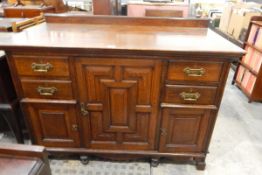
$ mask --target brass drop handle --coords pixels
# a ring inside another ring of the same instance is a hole
[[[204,75],[206,71],[204,68],[195,69],[189,68],[191,67],[186,67],[184,70],[184,72],[187,76],[200,77]]]
[[[78,131],[79,127],[78,129],[78,125],[74,124],[72,126],[72,130],[74,131]]]
[[[46,73],[52,69],[53,67],[53,65],[49,63],[42,64],[40,63],[32,63],[32,65],[31,66],[33,71],[35,72],[39,72]]]
[[[83,116],[87,116],[89,113],[85,106],[85,103],[81,103],[80,105],[81,109],[81,113]]]
[[[52,96],[58,91],[57,88],[53,87],[45,87],[39,86],[37,89],[37,91],[40,95],[45,96]]]
[[[196,92],[184,92],[180,93],[181,98],[185,101],[197,101],[201,95],[200,93]]]

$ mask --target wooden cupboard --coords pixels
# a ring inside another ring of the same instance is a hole
[[[205,169],[205,159],[215,123],[231,61],[244,54],[243,50],[225,40],[207,28],[208,20],[140,18],[92,16],[70,16],[46,15],[47,23],[36,26],[18,34],[15,37],[28,38],[24,40],[9,40],[4,42],[0,41],[0,48],[6,50],[13,80],[21,101],[32,135],[33,143],[43,145],[52,153],[73,153],[82,155],[95,154],[120,159],[124,158],[147,157],[152,158],[152,165],[156,166],[160,157],[177,157],[194,158],[198,169]],[[213,42],[214,38],[220,41],[220,45]],[[203,47],[199,47],[204,43],[210,43]],[[185,42],[189,39],[197,42]],[[73,36],[74,40],[66,42]],[[184,45],[180,44],[183,37]],[[34,35],[41,32],[41,36]],[[33,41],[38,40],[38,45]],[[31,40],[31,36],[35,37]]]
[[[66,103],[58,104],[50,104],[50,101],[49,104],[43,103],[27,103],[23,105],[24,109],[28,115],[27,116],[31,124],[35,140],[34,141],[39,144],[49,147],[79,147],[79,135],[78,131],[79,129],[77,124],[76,109],[75,104]]]
[[[177,152],[175,153],[184,152],[201,152],[203,148],[205,137],[208,127],[208,123],[211,117],[210,114],[210,110],[200,109],[194,109],[194,111],[185,108],[180,109],[170,108],[164,108],[162,114],[162,123],[160,131],[161,132],[160,143],[160,149],[159,147],[160,152]]]
[[[157,118],[157,109],[159,90],[161,62],[153,60],[129,59],[114,59],[110,60],[101,58],[100,59],[90,58],[76,58],[76,72],[78,90],[80,99],[81,113],[83,117],[81,121],[85,135],[84,143],[86,147],[95,148],[121,149],[132,150],[150,150],[154,149],[156,131],[155,127]]]

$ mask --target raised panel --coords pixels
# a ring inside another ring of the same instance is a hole
[[[75,105],[71,104],[52,104],[30,103],[23,103],[23,107],[32,125],[33,132],[35,139],[36,144],[37,144],[49,147],[79,147],[79,133],[77,129],[77,123],[76,116]]]
[[[135,132],[133,133],[126,133],[124,136],[123,140],[127,142],[131,142],[129,141],[136,142],[146,142],[149,136],[149,132],[151,131],[149,127],[150,125],[149,120],[150,122],[150,113],[137,113],[137,122],[136,127],[137,127]]]
[[[159,95],[159,91],[161,64],[159,61],[154,61],[150,60],[146,61],[126,59],[124,62],[122,59],[103,59],[97,60],[89,58],[83,59],[79,58],[76,65],[78,84],[80,94],[81,102],[84,102],[89,114],[88,118],[82,118],[82,122],[86,147],[97,149],[103,148],[112,149],[123,149],[138,150],[153,149],[155,138],[155,132],[157,116],[157,106],[158,98],[153,98]]]
[[[104,110],[104,119],[103,117],[104,130],[108,132],[132,132],[135,128],[136,122],[135,113],[137,97],[137,86],[136,82],[115,82],[113,83],[103,83],[104,90],[105,94],[103,101],[104,107],[103,112]],[[128,122],[120,124],[122,120],[126,120]],[[120,98],[115,98],[115,97],[116,92],[118,94]],[[118,123],[117,126],[113,123]],[[119,94],[122,93],[122,95]]]
[[[106,80],[111,82],[113,77],[113,67],[109,66],[93,66],[85,65],[82,67],[81,65],[80,70],[82,71],[81,74],[82,79],[79,78],[79,82],[81,91],[80,91],[82,95],[88,98],[90,103],[91,102],[94,103],[101,102],[104,94],[101,88],[101,80]]]
[[[91,112],[90,116],[90,126],[91,126],[90,130],[92,131],[91,134],[91,140],[94,141],[115,141],[116,138],[114,133],[109,132],[107,133],[103,131],[103,125],[100,124],[103,122],[103,116],[102,112]]]
[[[109,102],[111,105],[110,116],[112,117],[111,120],[111,124],[114,126],[127,126],[128,118],[128,112],[127,108],[128,104],[128,95],[127,90],[118,88],[120,89],[111,89],[110,92],[110,102]]]
[[[162,117],[163,119],[161,128],[160,145],[160,151],[163,152],[199,152],[203,149],[204,139],[206,135],[209,121],[210,117],[210,111],[201,109],[180,109],[176,108],[172,109],[167,108],[163,110]]]
[[[191,115],[190,116],[186,116],[180,117],[178,116],[173,118],[173,121],[170,121],[169,124],[168,129],[169,127],[168,133],[170,133],[168,136],[167,140],[167,144],[170,145],[184,144],[191,145],[195,145],[197,142],[197,138],[198,134],[200,127],[199,129],[201,118],[201,116],[197,116]]]
[[[45,140],[46,139],[66,139],[69,135],[69,134],[66,127],[64,126],[67,126],[66,116],[67,114],[63,112],[59,112],[48,110],[39,110],[39,116],[40,124],[42,127],[42,132]],[[59,127],[62,126],[64,127]]]
[[[141,104],[145,105],[146,104],[150,104],[151,100],[151,92],[153,73],[152,67],[136,68],[132,67],[129,67],[125,68],[123,80],[133,80],[137,81],[138,85],[137,104]]]

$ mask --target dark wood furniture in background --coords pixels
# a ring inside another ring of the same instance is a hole
[[[156,17],[183,17],[183,11],[175,10],[162,10],[150,9],[146,9],[145,16]]]
[[[0,3],[0,18],[4,16],[3,7],[1,5],[1,1]]]
[[[16,4],[15,2],[14,6],[24,6],[24,2],[23,4],[22,0],[16,0]]]
[[[65,3],[64,0],[45,0],[46,4],[50,5],[48,6],[53,6],[55,9],[55,13],[62,13],[68,11],[68,8]]]
[[[14,134],[16,138],[18,143],[24,143],[23,136],[22,128],[21,125],[23,118],[20,109],[19,101],[16,95],[16,94],[12,81],[9,69],[7,63],[5,54],[1,51],[0,52],[0,116],[2,120],[4,119],[6,123]]]
[[[93,3],[93,14],[96,15],[120,15],[121,13],[121,0],[94,0]]]
[[[51,175],[51,171],[47,155],[47,153],[44,148],[45,147],[40,146],[22,145],[6,144],[8,145],[0,145],[0,175]]]
[[[234,76],[233,83],[234,84],[235,83],[249,99],[249,102],[256,101],[262,101],[262,16],[254,16],[256,17],[252,17],[250,22],[245,41],[243,47],[247,52],[247,54],[241,58],[239,62]]]
[[[67,7],[64,2],[63,0],[21,0],[20,3],[20,6],[35,5],[39,6],[37,7],[49,6],[53,6],[55,10],[55,13],[62,13],[67,11]],[[8,0],[8,3],[11,4],[13,5],[11,6],[16,6],[16,4],[19,4],[19,2],[15,0]]]
[[[48,151],[55,153],[77,153],[81,155],[93,154],[117,158],[152,157],[152,165],[156,166],[160,157],[177,157],[194,158],[198,169],[205,169],[205,159],[218,112],[231,62],[243,55],[244,51],[221,37],[209,29],[207,20],[202,20],[162,18],[137,18],[106,16],[78,16],[46,15],[46,23],[33,27],[24,32],[11,36],[7,39],[0,37],[0,49],[4,49],[8,56],[9,65],[12,71],[12,77],[33,137],[32,143],[46,146]],[[17,36],[25,39],[18,41]],[[84,161],[88,158],[82,157]]]
[[[4,16],[8,18],[30,18],[38,16],[42,13],[55,13],[55,8],[52,6],[47,6],[31,5],[28,5],[24,6],[13,6],[5,7],[4,10]]]
[[[0,18],[0,32],[12,32],[12,24],[15,22],[20,22],[26,20],[25,18]]]

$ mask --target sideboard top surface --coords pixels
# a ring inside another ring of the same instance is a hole
[[[75,23],[47,22],[25,30],[19,33],[10,33],[0,34],[0,49],[9,50],[20,48],[39,48],[72,49],[81,49],[88,50],[97,49],[114,50],[139,51],[143,52],[148,51],[170,52],[174,53],[184,52],[197,54],[199,53],[203,54],[214,53],[218,55],[231,56],[240,56],[244,54],[244,50],[233,44],[206,27],[189,27],[165,25],[158,26],[156,25],[145,25],[141,24],[137,25],[120,25],[117,23],[108,24],[84,23]]]

